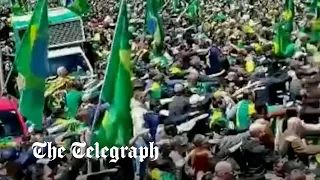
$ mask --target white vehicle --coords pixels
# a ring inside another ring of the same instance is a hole
[[[49,29],[49,57],[50,74],[51,76],[56,75],[57,68],[64,65],[70,74],[78,75],[81,70],[85,72],[80,74],[84,76],[93,76],[93,69],[82,48],[82,46],[85,41],[83,22],[80,16],[77,15],[68,9],[63,7],[59,7],[61,8],[48,9]],[[19,16],[13,16],[12,22],[14,33],[15,45],[16,49],[18,48],[22,38],[27,28],[31,18],[33,12],[29,12],[31,13],[25,15]]]
[[[60,66],[64,66],[73,76],[92,76],[93,74],[93,69],[83,51],[80,46],[77,46],[73,47],[67,47],[59,49],[49,51],[48,55],[50,71],[50,75],[52,76],[56,75],[56,71]]]

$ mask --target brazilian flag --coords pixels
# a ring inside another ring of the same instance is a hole
[[[48,28],[48,10],[47,8],[48,4],[47,0],[39,0],[37,3],[26,32],[23,37],[20,45],[16,54],[15,61],[15,65],[17,68],[21,82],[21,96],[19,106],[19,110],[26,119],[33,124],[36,130],[41,130],[42,126],[43,112],[45,100],[44,98],[45,88],[45,80],[49,74],[48,51],[48,43],[49,39]]]
[[[283,17],[285,24],[285,30],[290,33],[293,31],[294,14],[294,9],[295,9],[293,0],[285,0],[284,8]]]
[[[131,115],[130,101],[133,95],[133,87],[131,81],[132,68],[131,67],[131,56],[129,40],[127,9],[126,0],[122,0],[120,7],[120,11],[118,17],[116,30],[115,35],[113,41],[112,53],[109,61],[114,64],[111,65],[117,69],[112,76],[112,82],[114,84],[109,84],[111,81],[106,81],[109,79],[105,79],[104,83],[105,91],[102,91],[102,96],[106,96],[103,93],[110,91],[113,95],[109,110],[105,112],[102,122],[96,126],[93,142],[98,142],[101,147],[105,146],[109,147],[114,146],[123,146],[127,145],[132,137],[133,129]],[[110,74],[105,74],[108,76]]]
[[[164,46],[164,37],[165,37],[163,25],[158,10],[159,6],[156,0],[147,0],[146,18],[145,20],[146,28],[146,32],[153,35],[153,40],[152,44],[153,50],[153,55],[156,57],[162,56],[164,54],[162,53]]]
[[[108,61],[108,65],[106,69],[105,77],[103,87],[102,85],[101,98],[102,100],[110,104],[112,103],[115,92],[115,88],[117,76],[118,75],[119,65],[121,57],[119,51],[120,48],[128,41],[129,37],[129,30],[128,32],[129,21],[127,15],[127,9],[123,7],[125,5],[121,4],[116,26],[114,34],[114,38],[112,43],[111,50]],[[125,3],[127,2],[122,2]]]
[[[275,37],[273,41],[273,51],[276,56],[283,58],[292,56],[294,54],[295,50],[294,44],[290,42],[290,33],[286,31],[284,23],[279,23],[277,26],[276,33]]]

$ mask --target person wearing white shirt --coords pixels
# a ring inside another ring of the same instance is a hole
[[[134,96],[131,100],[131,114],[133,125],[133,133],[134,137],[135,137],[141,134],[141,132],[147,130],[143,127],[145,123],[144,116],[148,111],[148,109],[145,103],[146,97],[146,93],[141,91],[135,91]],[[134,163],[135,169],[135,176],[139,179],[143,179],[146,174],[146,170],[145,166],[147,161],[141,162],[140,163],[139,158],[137,158]],[[147,145],[143,138],[139,137],[135,142],[134,147],[135,145],[136,148],[148,146]]]
[[[145,103],[146,94],[143,92],[136,92],[134,96],[131,100],[131,114],[133,125],[133,134],[134,136],[138,135],[141,130],[144,129],[144,116],[148,111],[148,109]]]

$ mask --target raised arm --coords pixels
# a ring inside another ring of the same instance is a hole
[[[292,144],[291,142],[292,147],[296,153],[303,154],[314,155],[320,153],[320,145],[307,145],[303,142],[301,138],[297,137],[296,137],[292,140]]]

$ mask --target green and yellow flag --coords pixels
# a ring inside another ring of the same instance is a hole
[[[157,26],[156,24],[156,29],[153,35],[153,40],[152,44],[153,48],[153,55],[157,57],[157,56],[161,56],[163,55],[164,43],[164,36],[165,38],[164,29],[160,18],[159,16],[156,20]]]
[[[285,22],[285,30],[290,33],[293,31],[294,14],[294,9],[295,9],[293,0],[285,0],[283,16],[283,18]]]
[[[193,0],[188,6],[187,12],[186,12],[189,18],[193,21],[197,21],[200,16],[200,4],[199,0]]]
[[[42,129],[42,124],[44,103],[45,81],[49,74],[48,51],[48,43],[49,39],[48,30],[48,23],[47,0],[39,0],[37,3],[30,22],[28,28],[23,37],[20,45],[17,51],[15,58],[15,64],[17,68],[22,83],[21,96],[20,100],[19,109],[22,115],[29,121],[34,125],[35,129]]]
[[[278,24],[277,26],[275,38],[273,42],[273,51],[275,55],[280,56],[284,50],[282,49],[284,48],[283,45],[283,35],[285,34],[284,29],[282,24]]]
[[[161,8],[161,4],[159,0],[147,0],[146,6],[145,23],[146,28],[146,32],[151,35],[156,31],[157,22],[156,22],[159,17],[159,9]]]
[[[111,55],[110,63],[114,63],[112,67],[117,68],[116,74],[113,80],[113,84],[108,84],[111,82],[105,79],[104,83],[104,87],[113,92],[113,96],[112,101],[110,104],[110,109],[104,113],[104,117],[100,125],[97,124],[93,142],[98,142],[102,148],[103,145],[108,147],[115,146],[123,146],[127,145],[132,137],[133,130],[132,129],[132,124],[130,102],[133,95],[133,89],[131,79],[131,56],[129,40],[128,21],[126,5],[126,0],[122,0],[118,17],[116,31],[113,42],[112,52],[115,55]],[[106,74],[107,78],[110,74]]]
[[[293,55],[295,51],[295,48],[293,43],[291,43],[290,37],[290,33],[286,31],[284,23],[280,23],[277,25],[276,34],[276,35],[273,41],[273,51],[275,55],[282,58],[289,57]]]
[[[11,10],[12,8],[12,13],[15,15],[23,15],[25,12],[24,7],[21,1],[22,0],[13,0],[11,1],[12,5]]]
[[[110,104],[112,103],[115,91],[116,78],[118,74],[119,64],[121,58],[119,53],[119,49],[120,47],[127,38],[129,39],[129,30],[128,32],[129,22],[127,16],[127,12],[126,7],[124,10],[120,9],[117,21],[117,25],[115,29],[113,43],[112,42],[111,52],[108,59],[108,64],[106,70],[104,82],[101,93],[101,99],[106,102]],[[121,9],[123,5],[124,4],[121,4]]]
[[[146,18],[145,20],[146,28],[146,32],[153,35],[153,43],[152,41],[153,55],[156,57],[164,55],[162,51],[164,47],[164,35],[165,37],[162,21],[159,14],[158,9],[158,3],[155,3],[158,1],[152,0],[147,0]]]
[[[68,4],[68,9],[69,9],[75,13],[81,16],[87,13],[88,13],[88,12],[90,8],[88,1],[89,0],[74,0],[69,6]]]

